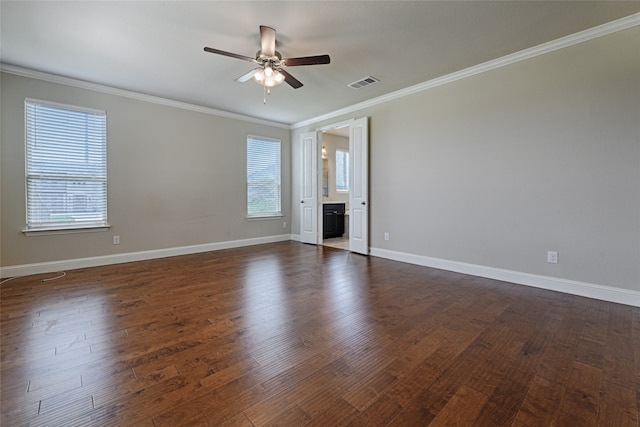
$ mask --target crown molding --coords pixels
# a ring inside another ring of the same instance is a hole
[[[617,20],[536,46],[436,78],[384,95],[312,118],[291,124],[270,121],[244,115],[188,103],[122,89],[29,69],[8,64],[0,63],[0,71],[16,75],[104,93],[197,112],[238,120],[292,130],[330,119],[384,103],[499,68],[584,42],[634,27],[640,25],[640,12]]]
[[[103,93],[137,100],[212,115],[270,126],[286,129],[290,129],[290,125],[282,123],[265,120],[230,112],[160,97],[117,88],[90,82],[34,70],[4,63],[0,63],[0,71],[10,74],[44,81]]]
[[[312,118],[292,124],[291,129],[296,129],[374,106],[440,86],[456,81],[532,58],[594,39],[631,28],[640,25],[640,12],[620,19],[545,43],[461,70],[403,89]]]

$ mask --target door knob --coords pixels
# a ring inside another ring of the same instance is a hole
[[[303,204],[304,202],[304,200],[301,200],[300,203]]]
[[[363,201],[362,200],[361,205],[366,205],[366,203],[367,202]]]

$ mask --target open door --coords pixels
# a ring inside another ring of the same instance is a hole
[[[318,244],[318,178],[318,166],[319,168],[317,133],[315,132],[301,134],[301,151],[302,155],[301,164],[301,171],[302,175],[301,180],[302,186],[301,190],[300,211],[300,239],[302,243]]]
[[[349,203],[350,216],[349,223],[349,250],[357,253],[369,255],[368,232],[368,217],[369,213],[368,196],[368,129],[367,116],[353,121],[350,125],[349,150],[350,154],[349,176],[350,180]]]

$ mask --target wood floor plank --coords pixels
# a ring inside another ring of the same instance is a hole
[[[631,427],[639,425],[638,410],[636,400],[636,394],[638,390],[626,388],[612,382],[604,380],[602,383],[602,393],[600,397],[600,401],[598,417],[598,425],[607,425],[623,427]]]
[[[337,427],[347,425],[359,412],[354,407],[350,405],[342,399],[335,399],[328,405],[324,408],[329,408],[312,417],[312,419],[304,426],[311,427],[325,427],[330,425]]]
[[[431,427],[458,426],[462,427],[472,425],[474,421],[485,404],[487,400],[487,396],[477,391],[470,387],[462,386],[453,396],[430,424]]]
[[[396,402],[383,395],[380,399],[376,400],[374,404],[370,405],[365,411],[352,418],[352,420],[346,425],[355,427],[358,426],[367,427],[384,426],[389,424],[401,407]]]
[[[16,278],[0,286],[0,424],[10,426],[226,426],[300,425],[317,426],[498,425],[637,426],[640,403],[640,309],[518,285],[293,242],[280,242],[176,257],[67,271],[64,277],[42,283],[53,274]]]
[[[637,381],[634,370],[634,360],[615,356],[614,355],[606,354],[603,361],[603,373],[606,379],[620,386],[632,389],[636,387]]]
[[[576,347],[576,360],[581,362],[602,369],[605,349],[605,344],[595,342],[587,339],[580,339]]]
[[[397,378],[390,373],[383,370],[380,371],[367,380],[360,383],[344,396],[344,400],[359,410],[363,411],[374,402],[390,387],[397,382]]]
[[[529,384],[525,385],[520,381],[505,380],[497,386],[489,397],[485,406],[483,406],[475,421],[476,425],[499,426],[511,426],[519,411],[523,401],[526,397]]]
[[[348,375],[337,375],[331,382],[319,386],[318,390],[300,401],[298,404],[305,412],[311,416],[312,420],[321,419],[329,413],[334,413],[336,407],[340,407],[344,409],[346,414],[354,414],[359,411],[355,408],[347,403],[340,397],[354,380],[349,378]]]
[[[240,413],[235,416],[221,423],[217,424],[218,427],[255,427],[253,423],[248,419],[244,413]],[[211,425],[211,423],[208,424]]]
[[[385,395],[398,404],[400,408],[407,407],[413,399],[414,400],[421,390],[428,389],[438,378],[442,377],[456,360],[459,355],[473,342],[476,337],[473,333],[458,334],[454,334],[452,330],[446,333],[446,329],[443,329],[444,334],[438,337],[444,341],[437,341],[438,349],[425,358],[419,366],[397,382]]]
[[[206,427],[210,426],[208,419],[203,413],[199,412],[197,405],[188,404],[186,405],[174,408],[169,411],[165,412],[158,416],[153,418],[153,425],[156,427],[170,427],[183,426]]]
[[[573,426],[578,425],[587,427],[598,425],[599,401],[600,388],[602,379],[602,373],[600,369],[576,361],[573,365],[573,370],[568,380],[567,385],[555,418],[553,424],[560,426]]]
[[[554,418],[562,396],[563,390],[562,385],[551,382],[541,377],[536,376],[532,382],[513,422],[513,427],[523,427],[546,426],[551,424]]]
[[[311,420],[310,416],[303,411],[299,406],[295,405],[293,407],[289,408],[282,413],[278,414],[269,421],[261,425],[268,427],[277,427],[298,426],[306,424]]]
[[[334,364],[328,364],[305,377],[308,381],[300,381],[294,377],[288,376],[276,385],[266,385],[273,390],[279,390],[279,392],[273,394],[273,396],[249,408],[244,411],[248,418],[256,425],[262,425],[278,416],[279,414],[286,413],[290,410],[295,407],[299,409],[298,402],[313,394],[317,388],[316,384],[322,384],[331,380],[335,374],[335,369]]]

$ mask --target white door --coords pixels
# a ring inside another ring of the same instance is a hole
[[[304,243],[318,244],[318,150],[317,135],[315,131],[310,133],[303,133],[301,136],[301,151],[302,155],[301,168],[302,175],[301,180],[302,184],[300,206],[300,240]]]
[[[350,124],[349,150],[350,154],[349,177],[350,181],[349,194],[349,251],[368,255],[369,251],[368,238],[368,216],[369,212],[368,189],[368,132],[367,117],[356,120]]]

